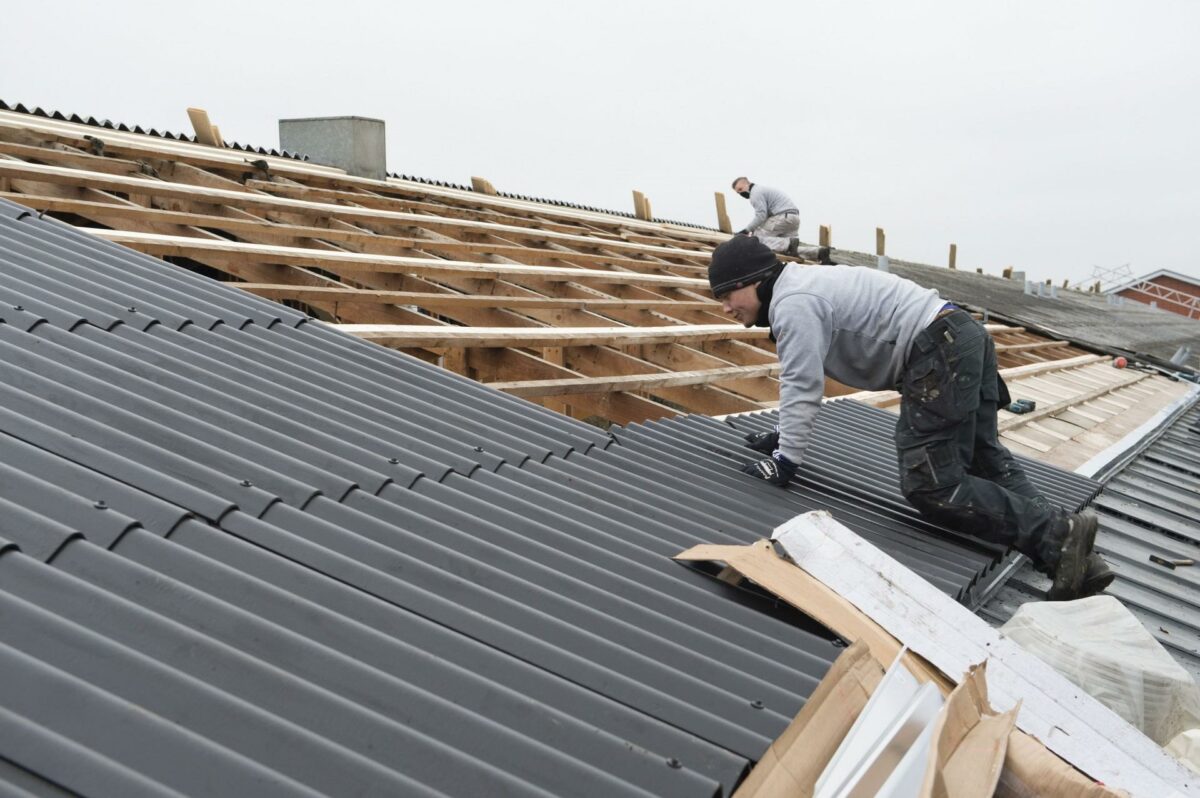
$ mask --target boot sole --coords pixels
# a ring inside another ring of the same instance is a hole
[[[1082,598],[1093,596],[1103,592],[1115,581],[1116,573],[1110,569],[1097,576],[1089,580],[1085,578],[1080,587],[1079,592],[1079,597]]]
[[[1079,528],[1069,533],[1063,547],[1060,563],[1056,569],[1052,586],[1047,595],[1048,600],[1054,601],[1075,599],[1079,596],[1086,570],[1086,560],[1093,547],[1099,519],[1091,511],[1085,511],[1081,516]]]

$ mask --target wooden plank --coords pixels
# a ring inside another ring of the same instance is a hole
[[[997,344],[995,348],[997,352],[1024,352],[1071,345],[1068,341],[1055,341],[1042,341],[1030,343],[1014,344]]]
[[[956,269],[957,246],[953,242],[949,246],[948,268],[952,270]]]
[[[571,379],[520,381],[487,383],[491,387],[522,397],[570,395],[616,391],[645,391],[653,388],[708,384],[729,380],[778,375],[780,368],[779,364],[769,365],[741,366],[659,374],[640,374],[611,377],[590,377]]]
[[[876,230],[876,256],[882,256],[886,255],[885,248],[886,250],[886,235],[884,229],[877,227]]]
[[[988,694],[998,709],[1019,706],[1017,726],[1093,778],[1137,796],[1168,797],[1199,794],[1197,777],[1122,718],[964,607],[898,562],[833,519],[826,510],[802,514],[777,528],[773,536],[794,563],[901,643],[908,646],[944,674],[963,674],[973,665],[986,661]]]
[[[827,225],[821,225],[819,228],[819,246],[824,247],[831,247],[831,226]]]
[[[104,174],[94,171],[12,161],[0,161],[0,175],[103,190],[192,200],[217,204],[229,204],[235,207],[313,213],[344,219],[386,222],[414,227],[486,234],[502,234],[508,237],[539,241],[553,241],[566,244],[666,257],[708,258],[708,251],[687,250],[659,245],[638,244],[603,238],[464,219],[450,219],[429,214],[382,210],[303,200],[267,194],[187,185],[146,178]]]
[[[121,220],[126,223],[183,225],[218,229],[238,234],[279,238],[309,238],[352,244],[370,251],[413,249],[446,254],[475,256],[500,255],[526,265],[587,265],[661,270],[665,264],[629,257],[471,241],[444,240],[379,234],[332,219],[334,224],[345,224],[346,229],[271,222],[265,219],[227,216],[76,199],[7,192],[0,192],[5,197],[34,209],[77,214],[93,220]],[[685,271],[703,272],[705,267],[671,263],[667,267],[674,272]],[[161,232],[156,229],[142,232]]]
[[[546,327],[532,328],[432,327],[415,325],[334,324],[334,328],[361,338],[396,347],[430,348],[463,347],[499,348],[508,347],[623,346],[664,343],[693,342],[716,339],[767,337],[768,330],[761,328],[745,328],[740,325],[672,325],[650,328],[613,327],[579,328]]]
[[[473,176],[471,178],[472,187],[475,192],[485,195],[496,195],[497,191],[491,183],[483,177]]]
[[[304,266],[381,273],[437,274],[470,276],[482,279],[503,279],[509,276],[526,276],[550,280],[641,285],[686,287],[696,290],[707,290],[709,281],[695,278],[578,268],[493,264],[335,251],[309,248],[251,244],[224,240],[82,228],[87,232],[110,241],[128,245],[148,254],[201,258],[205,252],[239,256],[245,259]]]
[[[188,108],[187,113],[199,143],[211,146],[220,146],[220,140],[217,136],[206,110],[198,108]]]
[[[726,199],[723,192],[714,192],[717,213],[718,227],[723,233],[732,234],[732,224],[727,212]]]
[[[236,283],[235,287],[269,299],[288,299],[305,302],[316,301],[335,301],[341,303],[377,304],[381,303],[410,304],[425,308],[444,308],[467,307],[519,309],[643,310],[656,310],[667,312],[682,310],[719,310],[719,304],[710,301],[594,299],[525,296],[442,294],[407,291],[375,290],[334,287],[310,287],[280,284]]]
[[[1003,369],[999,369],[999,374],[1008,382],[1033,375],[1076,368],[1108,359],[1101,355],[1084,355],[1077,357],[1054,361],[1048,361]],[[881,407],[894,406],[900,402],[900,393],[893,391],[865,391],[843,396]]]
[[[664,235],[676,233],[709,247],[723,240],[722,234],[662,223],[644,222],[599,211],[588,211],[549,205],[531,200],[483,196],[453,188],[434,186],[396,178],[380,181],[348,175],[342,170],[305,161],[255,153],[252,160],[266,162],[271,173],[311,181],[322,181],[343,186],[405,190],[470,207],[482,205],[497,211],[530,214],[571,223],[616,226],[653,233],[661,241]],[[84,148],[89,146],[85,136],[102,139],[110,151],[127,156],[142,157],[150,153],[207,167],[248,172],[255,170],[246,154],[237,151],[207,147],[189,142],[156,138],[134,133],[97,128],[83,124],[0,111],[0,127],[24,131],[33,130],[58,137]]]
[[[1081,395],[1077,395],[1056,403],[1046,406],[1040,406],[1032,412],[1020,415],[1011,416],[1003,419],[998,423],[998,428],[1002,433],[1024,425],[1043,417],[1050,416],[1077,405],[1092,401],[1116,390],[1136,383],[1151,376],[1147,373],[1141,372],[1120,383],[1103,386]]]
[[[633,197],[634,211],[636,218],[647,221],[651,219],[648,202],[645,196],[642,192],[635,190],[632,193]]]

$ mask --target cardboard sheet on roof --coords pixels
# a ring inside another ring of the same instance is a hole
[[[676,559],[687,561],[717,561],[725,563],[849,640],[863,640],[875,658],[888,662],[901,650],[901,643],[878,623],[833,589],[792,563],[779,556],[769,540],[745,546],[700,545],[678,555]],[[1009,744],[1004,776],[998,794],[1067,796],[1074,798],[1119,794],[1106,789],[1083,775],[1023,732],[1015,731]],[[904,663],[919,678],[937,681],[943,692],[948,693],[954,683],[921,657],[911,654]],[[1133,770],[1145,773],[1145,767],[1123,754],[1120,761],[1093,762],[1092,767],[1103,765],[1109,769],[1116,768],[1119,778],[1121,764],[1127,760]],[[1182,794],[1182,790],[1166,787],[1158,795]],[[1148,780],[1161,785],[1170,783],[1148,774]],[[928,621],[934,625],[946,623],[935,614]],[[1182,782],[1184,789],[1192,789],[1190,784]],[[984,623],[971,615],[973,622]]]

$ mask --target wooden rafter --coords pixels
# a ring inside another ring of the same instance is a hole
[[[112,241],[186,264],[200,264],[264,297],[300,303],[320,319],[357,326],[355,333],[576,416],[627,422],[666,417],[678,412],[729,413],[774,406],[778,399],[778,363],[765,330],[730,324],[707,289],[708,254],[727,234],[401,179],[371,180],[308,162],[165,139],[0,111],[0,195],[57,216]],[[988,324],[1005,365],[1023,365],[1078,352],[1014,328]]]

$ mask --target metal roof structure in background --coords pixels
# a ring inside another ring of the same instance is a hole
[[[968,601],[998,565],[998,551],[917,521],[899,506],[885,412],[839,403],[824,412],[810,475],[786,492],[737,473],[744,430],[768,420],[690,418],[614,429],[612,435],[406,356],[345,336],[287,309],[0,201],[0,668],[0,785],[37,794],[56,787],[82,794],[723,795],[787,725],[838,653],[832,635],[770,598],[670,560],[693,543],[749,543],[801,510],[824,505],[897,555],[922,546],[910,563],[943,589]],[[1065,502],[1082,502],[1094,486],[1045,472]],[[858,434],[854,413],[877,419],[872,434]]]
[[[1200,352],[1200,321],[1133,302],[1117,307],[1109,304],[1106,295],[1072,290],[1060,290],[1057,299],[1026,294],[1023,282],[959,269],[953,270],[891,258],[888,268],[895,274],[936,290],[948,300],[989,312],[998,318],[1020,324],[1031,330],[1103,351],[1152,358],[1165,365],[1181,346],[1189,345],[1193,352]],[[872,255],[838,251],[838,261],[873,268],[878,260]],[[1200,366],[1200,353],[1184,364],[1195,372]]]
[[[1101,518],[1096,547],[1119,575],[1107,592],[1120,600],[1195,679],[1200,679],[1200,409],[1193,394],[1183,412],[1135,456],[1108,477],[1092,505]],[[985,605],[979,613],[997,626],[1007,621],[1023,602],[1035,599],[1049,582],[1025,563]]]

